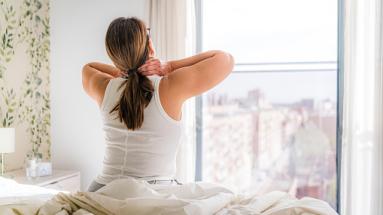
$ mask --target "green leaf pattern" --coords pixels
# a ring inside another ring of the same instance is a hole
[[[50,44],[49,37],[50,33],[49,24],[49,0],[0,0],[0,106],[0,127],[16,127],[22,124],[26,124],[29,142],[32,153],[42,155],[43,159],[50,160],[50,120],[49,63]],[[17,48],[21,45],[27,47],[23,54],[27,54],[30,66],[27,71],[9,71],[7,68],[10,62],[18,60],[18,53]],[[9,75],[17,76],[24,79],[21,87],[16,90],[5,81]]]

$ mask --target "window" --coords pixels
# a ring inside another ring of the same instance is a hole
[[[273,190],[283,190],[299,197],[308,196],[326,200],[335,208],[337,177],[336,171],[337,109],[337,1],[331,0],[312,1],[302,0],[240,0],[236,1],[224,0],[201,0],[201,26],[200,42],[202,50],[221,49],[228,51],[236,58],[236,64],[233,73],[219,85],[202,96],[199,101],[197,121],[202,126],[198,133],[199,141],[197,152],[200,165],[197,169],[197,176],[205,181],[220,183],[238,192],[261,194]]]

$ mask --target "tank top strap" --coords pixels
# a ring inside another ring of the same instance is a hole
[[[122,86],[119,90],[120,85],[124,83],[125,79],[121,78],[114,78],[109,81],[105,90],[103,99],[100,107],[101,111],[105,111],[111,109],[112,107],[111,108],[112,104],[114,107],[116,101],[115,97],[118,96],[118,98],[120,97],[120,93],[123,91],[123,87]],[[116,93],[116,92],[118,92],[117,96]]]

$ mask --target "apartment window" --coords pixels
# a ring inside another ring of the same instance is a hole
[[[337,170],[336,166],[337,150],[337,22],[337,1],[331,0],[236,0],[198,0],[200,13],[199,40],[200,50],[220,49],[228,51],[235,57],[236,63],[233,73],[219,85],[199,98],[197,108],[197,122],[200,126],[197,132],[197,179],[223,184],[238,192],[262,194],[273,190],[283,190],[299,197],[308,196],[326,200],[335,208],[337,203]]]

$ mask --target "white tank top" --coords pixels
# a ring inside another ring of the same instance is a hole
[[[159,84],[162,77],[154,76],[147,77],[152,81],[154,88],[154,92],[150,102],[144,111],[144,120],[141,128],[133,131],[127,129],[124,123],[119,121],[117,112],[109,113],[120,99],[120,96],[124,89],[124,86],[119,89],[117,88],[126,80],[122,78],[111,79],[107,86],[101,106],[101,112],[106,145],[102,171],[96,179],[97,183],[106,184],[116,179],[130,177],[139,178],[144,180],[165,179],[171,179],[175,176],[176,154],[181,136],[181,127],[182,121],[178,121],[171,118],[164,110],[161,104],[159,94]]]

